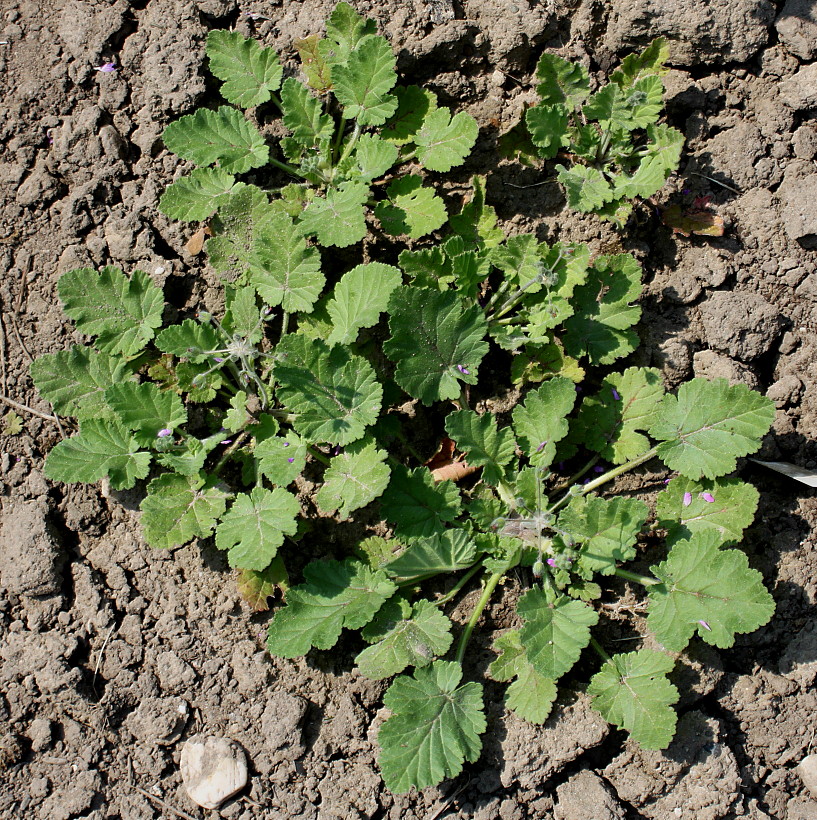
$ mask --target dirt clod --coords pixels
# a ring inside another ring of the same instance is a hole
[[[226,800],[244,787],[247,781],[246,755],[237,743],[224,738],[206,737],[202,735],[194,735],[185,742],[181,752],[180,769],[183,782],[188,795],[196,804],[205,808],[216,809]]]

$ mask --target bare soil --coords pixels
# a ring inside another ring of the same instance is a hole
[[[288,663],[264,653],[265,614],[251,616],[241,604],[224,559],[208,541],[166,553],[149,549],[141,539],[136,502],[94,486],[52,484],[42,476],[43,457],[60,438],[54,423],[25,412],[23,433],[1,438],[2,528],[0,547],[0,817],[14,819],[230,817],[242,820],[321,818],[607,820],[611,818],[816,818],[817,805],[793,769],[813,749],[817,722],[817,629],[813,626],[817,587],[817,499],[812,489],[747,462],[741,473],[761,490],[761,508],[744,546],[778,601],[772,624],[722,652],[699,648],[677,673],[685,694],[677,739],[665,753],[643,752],[604,724],[581,693],[566,690],[544,729],[523,724],[505,711],[500,688],[486,688],[488,727],[483,756],[458,779],[418,794],[392,796],[383,788],[375,762],[381,685],[355,673],[351,638],[334,651]],[[453,210],[473,173],[488,174],[488,196],[509,231],[588,242],[596,253],[620,246],[637,254],[645,269],[643,344],[632,363],[659,366],[671,387],[694,375],[723,376],[764,391],[779,409],[762,455],[817,469],[817,11],[812,0],[609,0],[354,0],[393,42],[402,72],[477,118],[482,130],[476,150],[448,193]],[[185,254],[189,226],[170,223],[157,211],[158,196],[183,167],[160,143],[162,128],[205,98],[210,82],[202,60],[206,31],[230,25],[279,49],[292,69],[292,39],[317,31],[333,4],[327,0],[262,0],[239,9],[234,0],[0,0],[0,365],[3,395],[48,415],[27,374],[31,358],[79,340],[62,315],[54,285],[66,269],[107,264],[147,270],[177,307],[213,298],[214,278],[202,259]],[[723,238],[679,237],[662,225],[656,208],[646,204],[625,233],[567,211],[558,187],[539,171],[497,159],[496,140],[533,98],[530,76],[544,48],[583,62],[598,77],[659,34],[671,39],[673,71],[667,77],[668,120],[688,137],[682,166],[656,204],[707,196],[728,227]],[[185,796],[178,770],[181,743],[196,732],[229,736],[245,748],[251,771],[247,789],[216,812],[202,812]],[[487,618],[473,662],[480,670],[489,662],[491,630],[504,625],[501,602]],[[342,536],[323,528],[323,548],[342,550]],[[110,74],[94,68],[113,59],[119,68]]]

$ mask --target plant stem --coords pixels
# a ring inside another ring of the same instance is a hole
[[[344,134],[347,121],[345,116],[341,116],[335,137],[334,143],[332,147],[332,156],[333,164],[338,164],[336,162]]]
[[[631,572],[627,570],[617,567],[614,574],[620,577],[647,587],[658,585],[664,582],[649,576],[646,576]]]
[[[657,446],[652,448],[642,456],[624,464],[613,468],[587,484],[583,486],[577,496],[583,495],[610,481],[616,477],[631,470],[652,459],[657,454]],[[568,491],[564,496],[552,505],[547,511],[552,514],[566,504],[574,494]]]
[[[323,453],[319,451],[316,447],[312,446],[308,446],[307,449],[310,454],[317,460],[323,464],[327,466],[330,464],[330,459]]]
[[[231,445],[224,452],[212,471],[212,475],[216,476],[220,474],[221,471],[238,448],[243,445],[243,444],[249,436],[248,431],[243,430],[235,439]]]
[[[596,454],[590,461],[568,479],[565,485],[560,489],[565,489],[575,483],[589,471],[600,459],[600,455]]]
[[[283,312],[281,329],[280,338],[283,338],[287,334],[290,314],[285,311]]]
[[[345,146],[341,156],[336,165],[341,165],[348,157],[355,146],[361,133],[361,125],[356,121],[351,137]]]
[[[459,641],[455,658],[456,662],[461,664],[463,660],[468,643],[479,619],[496,587],[502,578],[504,573],[493,573],[488,579],[482,594],[463,631]]]
[[[443,605],[455,597],[473,576],[482,568],[482,564],[478,563],[469,569],[448,593],[433,602],[436,606],[441,606]]]
[[[609,662],[611,659],[609,655],[594,637],[591,636],[590,643],[593,648],[601,658],[605,662]]]
[[[304,179],[308,178],[293,166],[278,160],[273,157],[268,157],[268,163],[289,174]]]

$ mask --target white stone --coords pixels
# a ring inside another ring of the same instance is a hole
[[[798,774],[805,787],[809,790],[811,796],[817,798],[817,754],[812,754],[803,759],[796,768]]]
[[[216,809],[227,799],[242,789],[247,781],[247,768],[245,752],[238,744],[225,738],[209,737],[202,735],[195,735],[186,741],[181,752],[180,769],[184,785],[190,799],[203,808]]]

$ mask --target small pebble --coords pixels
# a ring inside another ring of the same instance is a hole
[[[817,798],[817,754],[812,754],[804,758],[796,768],[796,771],[804,785],[808,790],[813,798]]]
[[[191,800],[203,808],[216,809],[226,800],[244,787],[247,781],[247,767],[245,753],[238,744],[225,738],[210,737],[195,735],[186,741],[181,752],[180,771],[185,788]]]

